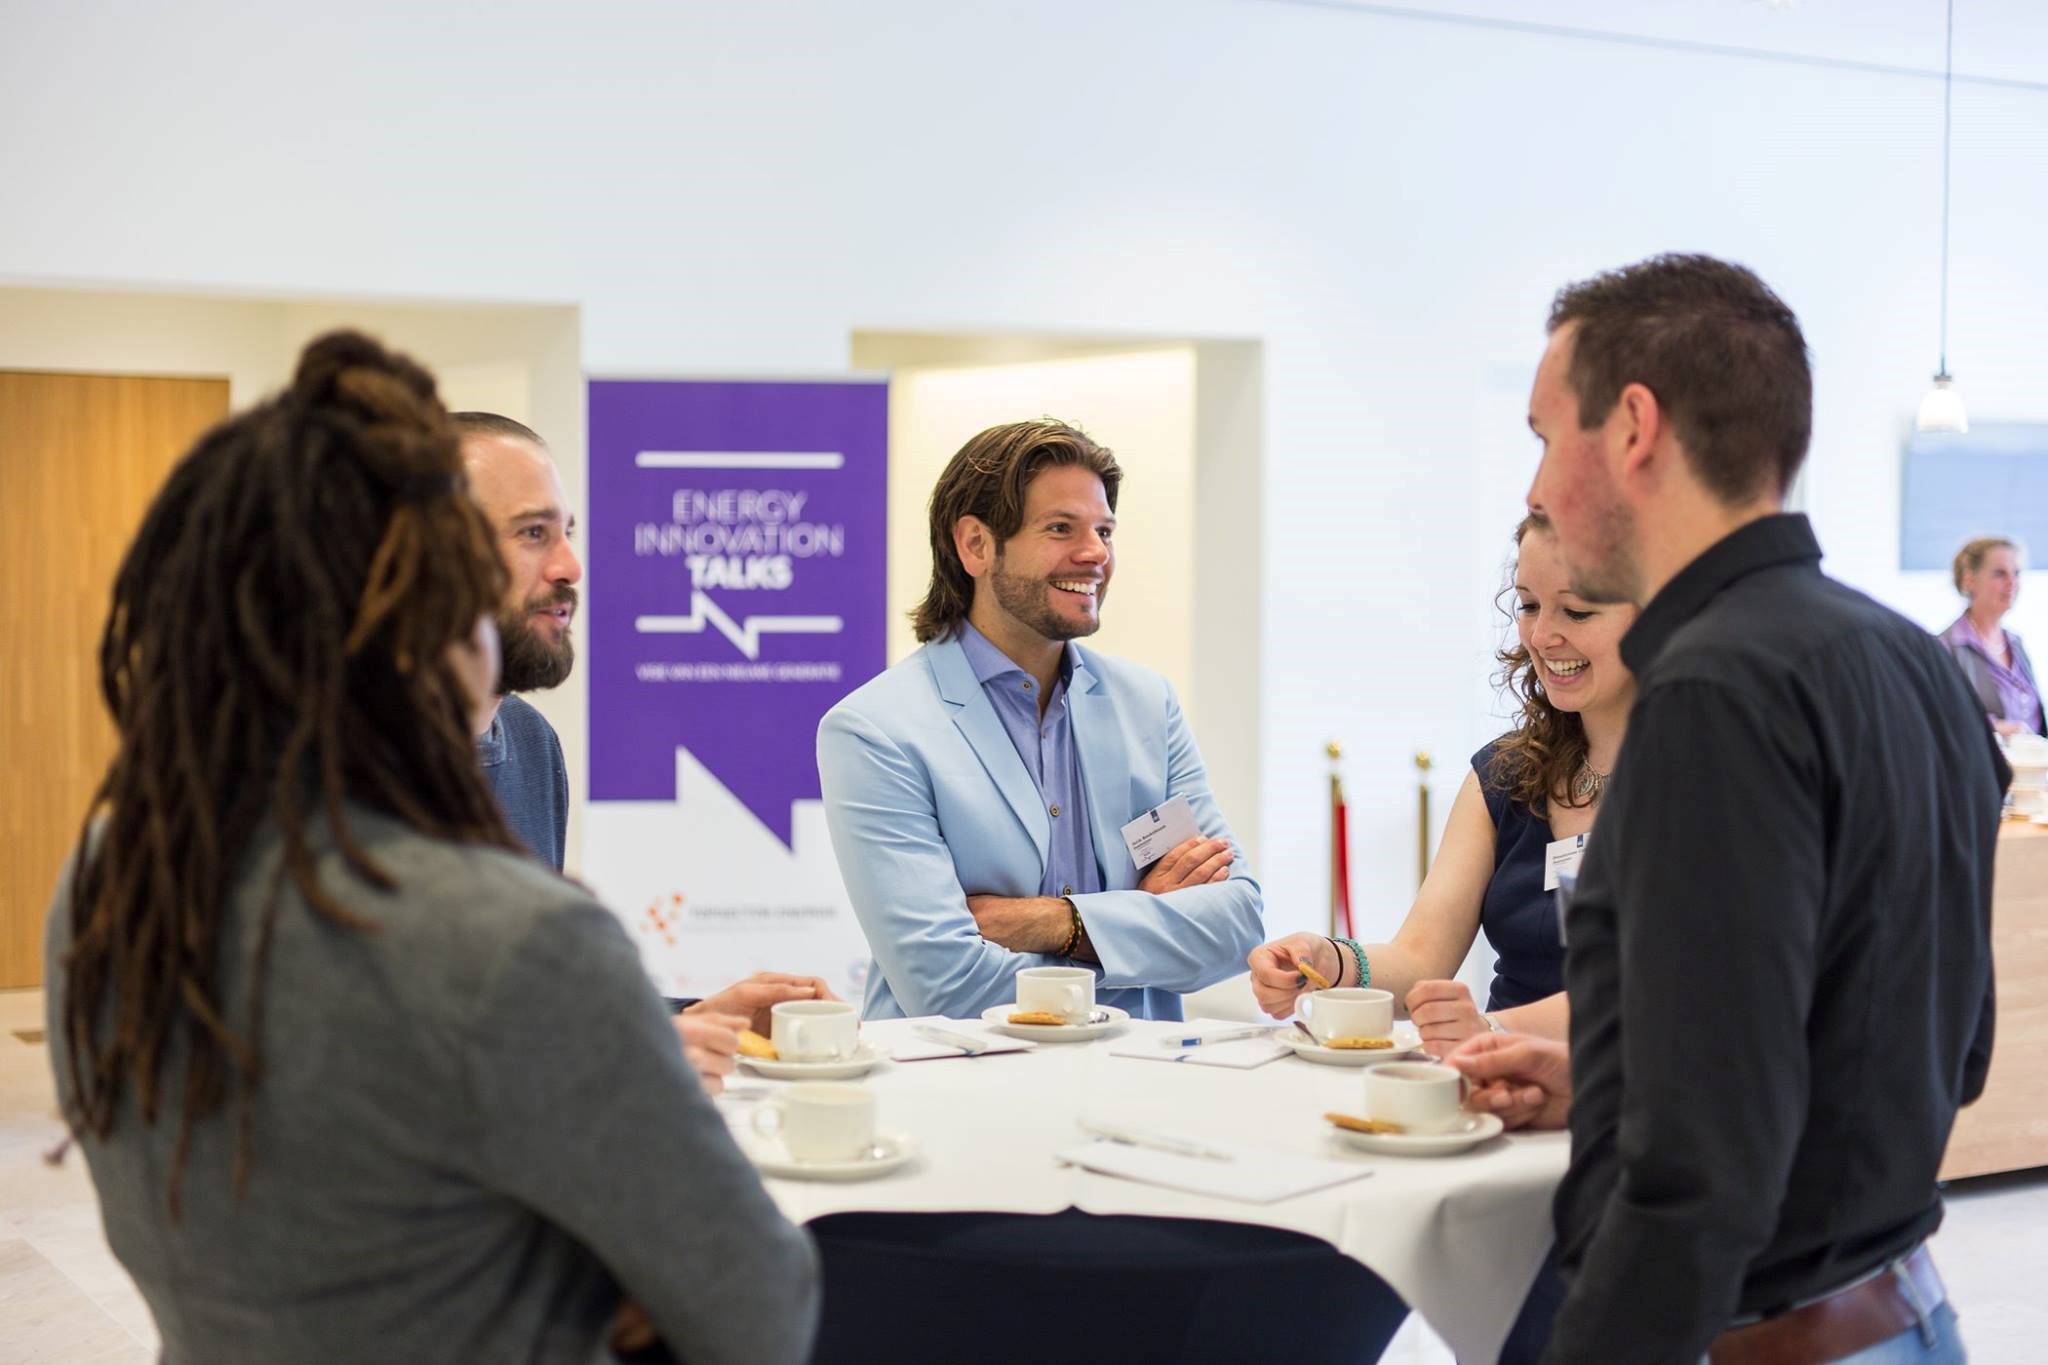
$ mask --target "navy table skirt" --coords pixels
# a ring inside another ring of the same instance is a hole
[[[1319,1239],[1273,1228],[1199,1220],[1093,1215],[1070,1209],[1056,1215],[851,1213],[821,1217],[808,1224],[822,1250],[824,1310],[813,1365],[944,1362],[966,1365],[1200,1365],[1284,1360],[1290,1365],[1361,1365],[1378,1359],[1409,1309],[1381,1278]]]

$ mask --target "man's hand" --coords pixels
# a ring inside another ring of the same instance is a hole
[[[967,896],[967,904],[983,938],[1013,952],[1056,954],[1067,944],[1072,928],[1072,915],[1067,900],[1055,897],[1014,898],[979,894]]]
[[[1342,963],[1333,944],[1324,936],[1308,933],[1298,933],[1258,946],[1248,957],[1252,989],[1261,1010],[1272,1018],[1285,1019],[1293,1013],[1298,996],[1313,987],[1307,983],[1297,964],[1304,961],[1334,985],[1341,977]]]
[[[772,1032],[772,1008],[775,1004],[796,1000],[834,1000],[838,999],[820,978],[760,971],[689,1007],[685,1014],[702,1012],[743,1017],[754,1032],[767,1036]]]
[[[739,1032],[749,1024],[744,1016],[717,1013],[704,1009],[705,1001],[674,1017],[674,1023],[687,1058],[708,1093],[714,1095],[722,1092],[725,1077],[735,1071]]]
[[[1472,1038],[1453,1050],[1444,1060],[1470,1078],[1475,1086],[1466,1103],[1469,1110],[1496,1113],[1508,1128],[1562,1129],[1567,1124],[1572,1094],[1569,1050],[1564,1043],[1524,1034],[1487,1032]]]
[[[1227,880],[1234,855],[1226,840],[1197,837],[1187,840],[1170,850],[1155,863],[1140,881],[1138,889],[1153,895],[1163,895],[1189,887]]]
[[[1467,986],[1461,982],[1450,980],[1426,980],[1417,983],[1406,996],[1404,1003],[1420,1035],[1424,1049],[1431,1055],[1441,1059],[1465,1039],[1490,1031]]]

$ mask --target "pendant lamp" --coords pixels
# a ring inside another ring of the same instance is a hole
[[[1918,431],[1963,433],[1968,431],[1967,413],[1946,366],[1946,343],[1948,308],[1949,208],[1953,26],[1954,0],[1948,0],[1944,69],[1944,100],[1940,324],[1940,360],[1931,389],[1920,403],[1916,424]]]

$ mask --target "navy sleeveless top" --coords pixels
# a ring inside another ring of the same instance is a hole
[[[1554,839],[1549,823],[1525,806],[1510,801],[1493,777],[1494,759],[1503,741],[1495,740],[1473,756],[1472,762],[1495,832],[1494,870],[1482,901],[1481,928],[1498,955],[1487,1010],[1519,1007],[1563,990],[1564,947],[1561,941],[1555,895],[1543,889],[1547,845]]]

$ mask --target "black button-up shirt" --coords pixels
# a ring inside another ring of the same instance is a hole
[[[1572,1163],[1554,1206],[1570,1291],[1545,1360],[1576,1365],[1696,1361],[1710,1339],[1737,1317],[1771,1313],[1834,1288],[1916,1244],[1940,1223],[1936,1175],[1957,1107],[1980,1093],[1992,1043],[1989,901],[2000,801],[2011,775],[1956,665],[1928,632],[1819,572],[1820,549],[1804,516],[1776,515],[1745,525],[1701,555],[1655,596],[1621,644],[1640,693],[1566,919],[1573,1066]]]

